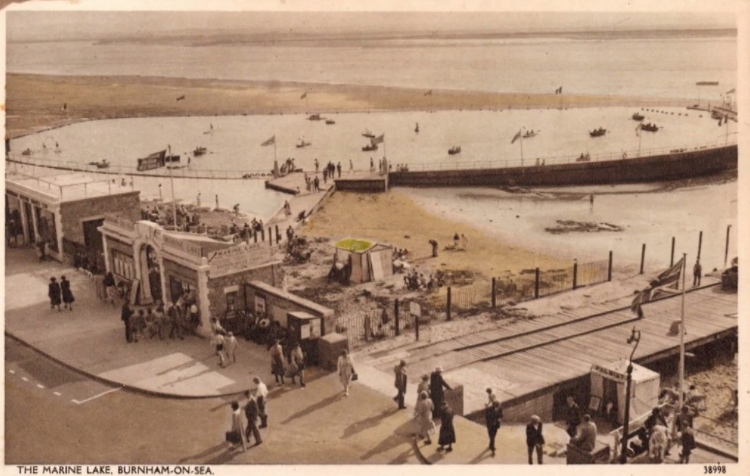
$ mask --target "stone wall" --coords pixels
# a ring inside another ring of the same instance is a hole
[[[734,146],[647,157],[588,162],[575,162],[554,165],[481,169],[393,172],[389,174],[389,186],[425,187],[472,186],[547,186],[636,183],[680,179],[708,175],[724,171],[737,169],[738,148]]]
[[[100,219],[107,213],[116,214],[134,222],[141,219],[140,210],[139,190],[115,195],[101,196],[61,203],[60,212],[64,238],[84,246],[84,239],[82,222],[95,219]]]
[[[265,290],[254,288],[251,284],[248,288],[247,304],[250,309],[255,309],[255,300],[257,296],[261,296],[265,299],[267,312],[268,317],[274,317],[281,322],[282,326],[286,328],[286,312],[304,312],[317,317],[321,317],[321,335],[333,332],[335,328],[335,312],[331,309],[325,307],[286,292],[280,289],[274,290]]]
[[[348,191],[364,193],[377,193],[386,192],[388,187],[387,179],[384,175],[383,178],[365,179],[335,179],[335,187],[337,191]]]

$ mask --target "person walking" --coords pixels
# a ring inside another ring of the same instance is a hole
[[[103,283],[105,290],[107,300],[112,303],[113,308],[115,305],[115,299],[117,295],[116,282],[112,272],[108,272],[105,277]]]
[[[61,312],[60,303],[61,305],[61,288],[55,277],[51,277],[50,282],[48,286],[48,296],[50,300],[51,308],[52,310],[56,307],[59,312]]]
[[[226,342],[224,336],[219,333],[214,333],[212,336],[212,342],[215,347],[215,353],[219,358],[219,366],[223,368],[226,364],[225,347]]]
[[[236,363],[237,342],[236,338],[232,332],[228,332],[226,338],[225,337],[226,346],[227,366],[230,362],[232,363]]]
[[[320,182],[320,180],[317,175],[316,175],[313,182],[314,185],[313,190],[315,192],[319,192],[320,190],[319,186]]]
[[[577,432],[577,428],[581,421],[580,410],[572,395],[566,398],[566,424],[567,428],[566,431],[571,438],[575,437]]]
[[[261,421],[260,429],[267,427],[268,416],[266,411],[267,405],[267,400],[268,390],[266,385],[261,381],[259,377],[254,377],[253,381],[256,386],[254,396],[256,400],[259,412],[259,416]]]
[[[668,443],[667,428],[661,425],[655,425],[649,439],[649,456],[652,463],[659,464],[663,463],[664,457],[667,449]]]
[[[338,174],[338,178],[341,178],[341,173],[342,169],[341,162],[338,162],[336,167]]]
[[[536,451],[537,455],[537,461],[539,465],[543,464],[543,446],[545,442],[542,431],[542,423],[537,415],[532,415],[531,420],[526,426],[526,442],[528,450],[528,464],[533,466],[533,452]]]
[[[243,452],[247,450],[247,447],[245,435],[245,427],[243,421],[239,403],[235,401],[231,404],[232,414],[232,424],[231,431],[234,435],[229,439],[232,443],[231,449],[235,449],[237,445],[236,441],[238,438],[241,443]]]
[[[680,464],[689,464],[689,461],[692,450],[696,447],[696,444],[694,436],[694,430],[690,427],[686,427],[681,434],[681,440],[682,450],[680,454]]]
[[[171,301],[167,301],[166,314],[168,320],[171,326],[169,337],[170,339],[174,339],[176,337],[182,340],[184,339],[183,332],[183,325],[182,321],[181,312]]]
[[[415,408],[414,414],[417,427],[417,437],[424,439],[426,445],[430,445],[432,442],[430,438],[430,434],[434,429],[434,424],[432,418],[432,414],[434,410],[434,404],[425,391],[419,394],[419,400]]]
[[[337,362],[337,372],[342,385],[345,397],[349,395],[349,386],[352,378],[355,373],[351,356],[349,356],[347,350],[342,350]]]
[[[401,360],[398,365],[394,366],[395,381],[394,385],[396,388],[398,393],[393,399],[398,403],[398,409],[405,409],[405,395],[407,388],[408,377],[405,369],[406,365],[405,360]]]
[[[255,440],[255,446],[262,444],[262,439],[257,425],[260,412],[257,401],[248,389],[245,393],[245,397],[249,400],[248,401],[244,409],[247,422],[247,426],[245,432],[245,438],[249,444],[251,433]]]
[[[133,340],[133,329],[131,324],[132,320],[132,316],[134,315],[134,311],[130,307],[127,298],[123,303],[121,310],[121,319],[125,326],[126,341],[130,344]]]
[[[696,262],[693,268],[693,274],[694,278],[693,287],[700,286],[701,283],[702,267],[698,259]]]
[[[417,388],[417,404],[419,401],[419,396],[420,396],[422,392],[426,392],[429,396],[430,387],[429,382],[429,375],[426,374],[421,377],[421,380]]]
[[[502,422],[503,415],[503,411],[499,401],[495,400],[485,408],[485,421],[487,428],[489,439],[489,449],[494,458],[496,450],[495,442],[496,436]]]
[[[62,300],[64,304],[64,308],[72,312],[72,304],[75,300],[75,299],[70,287],[70,283],[63,274],[61,277],[60,289],[61,287]]]
[[[305,377],[305,369],[306,365],[305,363],[304,354],[301,347],[301,343],[297,342],[291,352],[290,357],[291,365],[296,369],[291,376],[293,384],[295,383],[295,377],[298,376],[300,380],[300,385],[302,388],[306,388]]]
[[[450,390],[451,388],[444,379],[442,375],[443,368],[439,365],[430,376],[430,396],[434,405],[433,416],[435,418],[439,417],[444,399],[444,388]]]
[[[271,363],[272,372],[277,383],[285,384],[284,378],[287,367],[282,347],[280,341],[277,339],[270,349]]]
[[[452,452],[452,446],[456,441],[456,436],[453,421],[454,414],[447,402],[443,401],[441,407],[440,413],[441,417],[441,424],[439,432],[438,445],[437,451],[443,451],[445,446],[447,445],[446,452]]]

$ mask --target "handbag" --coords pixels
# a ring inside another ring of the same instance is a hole
[[[358,381],[358,374],[355,372],[353,372],[352,375],[351,380],[354,381]]]
[[[227,431],[225,434],[225,440],[233,444],[237,444],[241,443],[242,439],[242,438],[239,431],[233,430],[231,431]]]

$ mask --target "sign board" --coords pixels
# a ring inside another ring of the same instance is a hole
[[[145,171],[160,168],[165,166],[165,162],[166,150],[164,150],[150,155],[145,158],[138,159],[137,171]]]
[[[591,368],[591,372],[595,373],[616,381],[621,382],[625,382],[627,378],[626,375],[611,369],[595,364]]]
[[[202,249],[200,246],[185,239],[181,240],[173,237],[167,234],[162,234],[161,236],[163,244],[168,247],[191,254],[197,256],[202,256]]]
[[[254,243],[250,244],[242,244],[221,250],[216,251],[209,253],[208,258],[210,269],[211,277],[216,277],[243,271],[263,264],[271,260],[271,249],[266,243]]]
[[[415,302],[410,302],[410,314],[417,317],[421,316],[421,308],[419,304]]]

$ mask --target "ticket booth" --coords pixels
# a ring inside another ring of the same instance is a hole
[[[305,361],[308,366],[313,365],[317,365],[319,360],[318,355],[318,340],[321,336],[322,326],[322,318],[303,312],[288,312],[287,317],[287,322],[290,338],[296,342],[300,342],[305,357]]]
[[[628,361],[624,360],[606,365],[593,365],[591,369],[591,398],[588,409],[602,413],[606,412],[607,404],[614,405],[613,409],[618,424],[623,424],[626,398],[625,393],[627,375],[626,372]],[[660,375],[640,365],[633,363],[630,402],[630,417],[631,421],[650,411],[658,405],[658,397],[660,389]]]

